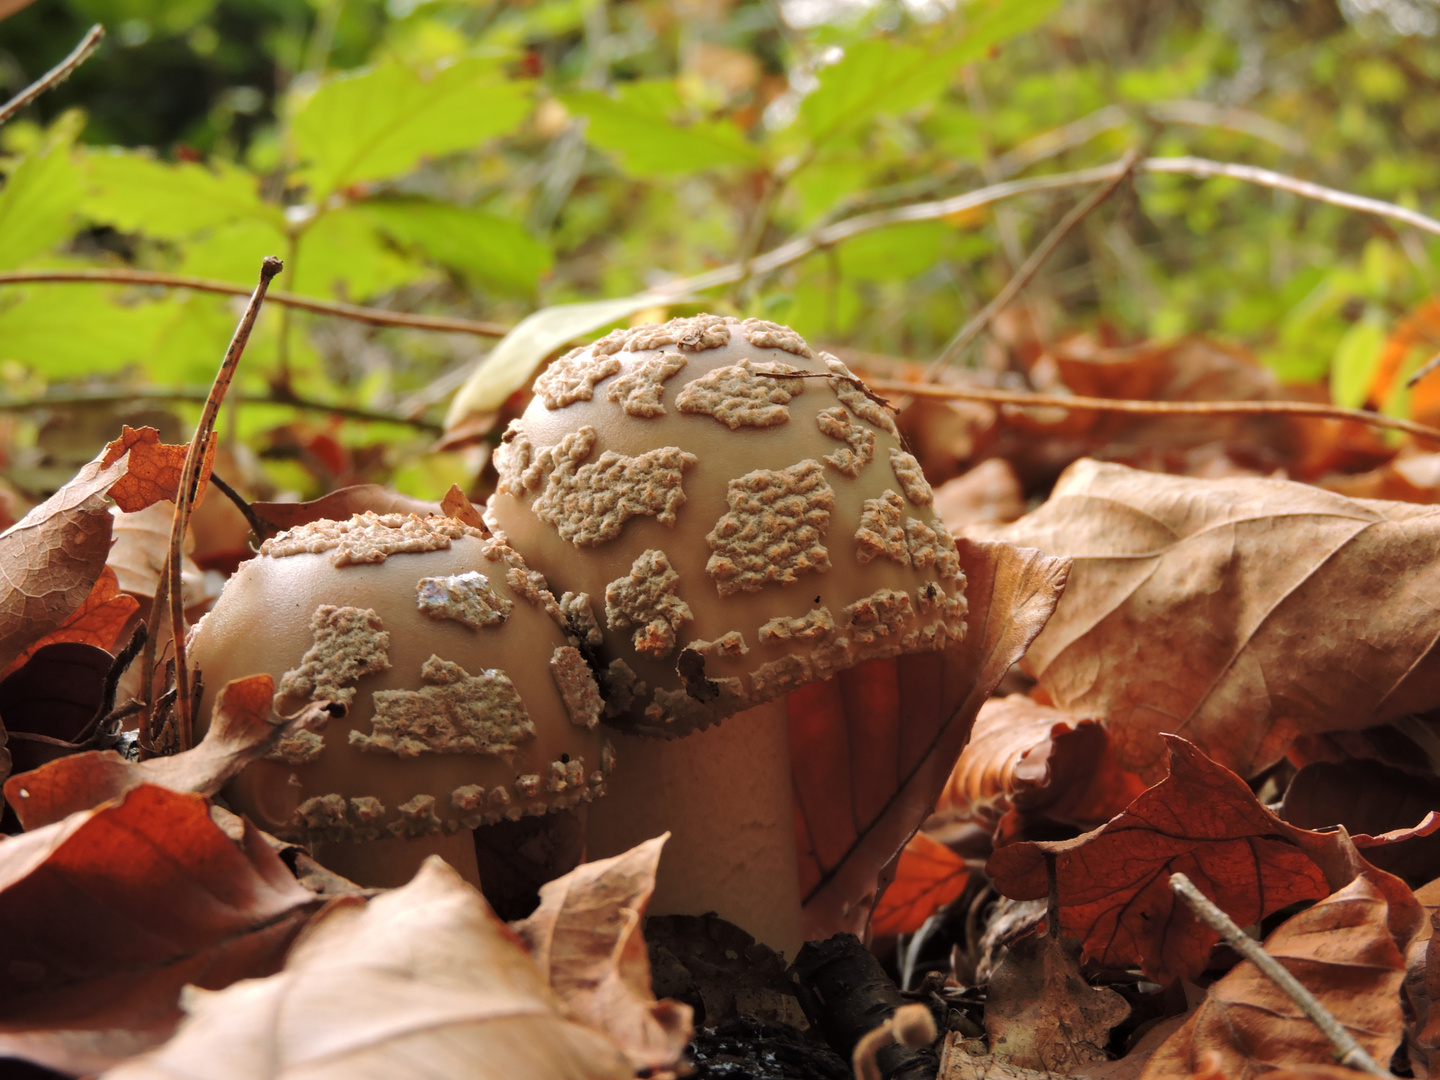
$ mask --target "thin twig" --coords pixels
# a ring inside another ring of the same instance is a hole
[[[1407,389],[1413,388],[1419,381],[1432,372],[1438,367],[1440,367],[1440,354],[1439,352],[1408,378],[1405,385]]]
[[[94,389],[82,387],[52,386],[40,395],[26,398],[0,397],[0,413],[28,411],[39,408],[85,404],[104,404],[140,401],[188,402],[203,403],[208,399],[209,387],[193,386],[160,388],[144,387],[125,389]],[[237,390],[230,399],[259,404],[284,405],[301,411],[318,412],[365,422],[388,423],[405,426],[429,433],[440,434],[443,425],[404,413],[393,413],[312,399],[291,393],[278,393],[273,390],[251,396]]]
[[[181,752],[193,746],[192,705],[184,639],[184,617],[181,572],[183,540],[193,506],[219,410],[244,350],[270,282],[283,268],[281,261],[272,256],[264,259],[258,283],[223,358],[186,455],[177,494],[170,542],[169,577],[169,604],[175,655],[175,680],[178,742]]]
[[[18,112],[46,91],[61,83],[93,53],[105,36],[104,27],[96,23],[85,35],[73,50],[63,60],[44,75],[0,107],[0,125],[6,123]]]
[[[1121,161],[1122,169],[1119,173],[1070,210],[1027,259],[995,297],[960,330],[930,366],[925,377],[933,382],[944,369],[961,356],[969,345],[989,324],[996,314],[1003,310],[1030,281],[1049,257],[1077,225],[1115,192],[1132,173],[1140,156],[1132,150]]]
[[[1186,903],[1195,914],[1278,986],[1323,1033],[1335,1049],[1338,1062],[1342,1065],[1371,1075],[1389,1077],[1394,1075],[1379,1066],[1356,1040],[1293,975],[1242,930],[1221,910],[1205,897],[1183,873],[1173,873],[1169,880],[1171,889]]]
[[[274,530],[274,526],[259,516],[248,501],[235,489],[212,471],[209,482],[221,492],[242,513],[253,533],[262,540],[268,537]]]
[[[896,380],[868,379],[867,384],[871,389],[887,394],[945,400],[971,400],[1030,407],[1044,407],[1153,415],[1284,415],[1353,421],[1374,427],[1397,430],[1431,442],[1440,443],[1440,429],[1381,414],[1313,403],[1286,401],[1225,401],[1175,402],[1064,396],[996,390],[986,388],[914,383]]]
[[[503,337],[511,328],[505,324],[457,318],[412,314],[318,299],[281,291],[267,294],[267,302],[283,306],[375,325],[445,332],[457,332],[489,337]],[[103,270],[43,270],[0,273],[0,285],[43,283],[87,283],[149,285],[236,296],[249,296],[252,290],[240,285],[213,279],[138,270],[107,269]]]

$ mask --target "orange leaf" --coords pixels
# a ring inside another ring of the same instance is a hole
[[[1367,403],[1376,408],[1383,406],[1389,397],[1395,380],[1413,351],[1424,350],[1427,359],[1436,352],[1435,342],[1440,333],[1440,300],[1432,298],[1421,302],[1397,325],[1388,338],[1376,363],[1367,397]],[[1419,382],[1411,392],[1410,416],[1418,422],[1432,424],[1440,420],[1440,373],[1431,373]]]
[[[116,574],[110,567],[105,566],[89,595],[78,609],[57,629],[29,646],[0,676],[8,674],[45,645],[63,642],[77,642],[92,645],[107,651],[112,651],[124,626],[139,607],[139,603],[132,597],[120,591]]]
[[[460,488],[458,484],[452,484],[439,505],[443,514],[472,527],[488,532],[480,513]]]
[[[1404,955],[1389,930],[1386,898],[1362,875],[1339,891],[1287,920],[1267,939],[1263,948],[1293,974],[1378,1062],[1388,1063],[1403,1037],[1404,1024],[1399,995],[1405,971]],[[1262,1074],[1273,1078],[1276,1068],[1333,1063],[1336,1054],[1331,1043],[1286,994],[1247,960],[1215,984],[1193,1016],[1151,1058],[1141,1080],[1189,1076],[1204,1065],[1230,1080],[1245,1080]]]
[[[1068,561],[998,543],[958,540],[957,545],[967,582],[968,632],[964,640],[940,653],[919,653],[866,663],[792,692],[787,699],[805,935],[812,940],[843,932],[862,933],[877,892],[879,875],[928,814],[970,732],[974,717],[995,685],[1045,624],[1065,583]]]
[[[129,459],[125,476],[116,482],[110,490],[111,497],[124,512],[134,512],[164,500],[174,502],[181,478],[188,445],[161,444],[157,429],[146,427],[134,429],[125,424],[121,437],[108,444],[101,466],[108,466],[129,452]],[[204,496],[216,447],[216,436],[212,434],[205,452],[193,505],[199,505]]]
[[[1063,933],[1079,938],[1088,957],[1113,966],[1139,965],[1156,982],[1199,975],[1218,936],[1179,903],[1167,884],[1172,873],[1183,872],[1239,925],[1249,925],[1291,903],[1324,896],[1330,891],[1323,871],[1296,842],[1299,833],[1260,805],[1244,782],[1178,737],[1168,736],[1171,775],[1139,796],[1125,811],[1100,828],[1069,841],[1021,842],[997,850],[986,867],[1000,892],[1015,899],[1039,899],[1048,895],[1047,854],[1055,857]]]
[[[143,785],[117,801],[0,843],[0,925],[26,929],[0,936],[0,1016],[0,1055],[23,1057],[67,1073],[95,1073],[167,1038],[180,1019],[179,992],[188,983],[212,989],[275,970],[292,938],[322,901],[298,883],[256,830],[247,824],[237,844],[213,822],[204,799]]]
[[[871,928],[873,935],[882,936],[915,932],[937,910],[957,899],[963,892],[969,880],[969,872],[964,861],[949,848],[922,832],[916,832],[899,855],[894,879],[882,895],[872,915]]]

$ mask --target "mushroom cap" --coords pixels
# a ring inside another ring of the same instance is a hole
[[[449,518],[367,513],[342,521],[317,521],[276,535],[229,580],[217,604],[193,629],[188,654],[203,676],[202,723],[207,723],[216,694],[229,680],[265,672],[275,679],[277,712],[287,713],[318,699],[343,702],[349,711],[319,731],[301,731],[243,771],[224,791],[231,804],[277,835],[304,841],[420,837],[573,806],[603,793],[612,753],[597,725],[601,705],[590,668],[562,631],[555,600],[514,551],[476,529]]]
[[[964,580],[953,540],[933,512],[933,493],[885,408],[835,356],[814,353],[794,331],[767,321],[705,315],[611,333],[555,361],[536,381],[534,401],[507,430],[495,456],[501,482],[487,506],[487,520],[549,578],[575,633],[597,656],[609,722],[629,732],[680,736],[866,660],[940,648],[965,634]]]

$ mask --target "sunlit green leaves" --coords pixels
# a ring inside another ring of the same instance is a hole
[[[915,277],[931,267],[939,260],[954,229],[944,223],[930,222],[897,226],[862,234],[845,242],[839,249],[840,267],[847,276],[859,280],[889,280]]]
[[[157,328],[166,316],[161,304],[120,305],[109,298],[116,290],[99,286],[51,285],[26,288],[23,297],[5,297],[18,300],[0,309],[0,361],[17,361],[37,369],[53,380],[116,371],[146,362]]]
[[[668,79],[631,82],[620,87],[613,96],[593,91],[581,91],[561,96],[566,108],[588,119],[586,134],[592,144],[615,155],[627,173],[641,177],[682,175],[722,166],[758,164],[761,159],[757,149],[746,141],[744,134],[730,122],[715,120],[688,120],[674,81]]]
[[[219,161],[209,168],[193,163],[166,164],[142,154],[110,150],[91,152],[86,157],[87,194],[82,209],[92,220],[114,226],[121,231],[142,233],[153,238],[178,240],[236,220],[251,219],[267,222],[275,231],[283,230],[283,217],[279,208],[263,203],[258,194],[258,177],[234,165]]]
[[[73,217],[83,195],[79,173],[71,158],[71,146],[83,123],[83,115],[71,112],[58,119],[43,139],[11,169],[0,195],[0,269],[9,269],[50,248],[73,231]]]
[[[513,130],[530,111],[530,89],[526,83],[507,79],[499,60],[472,56],[427,74],[393,62],[330,80],[296,106],[290,122],[291,149],[315,202],[323,202],[330,194],[351,184],[397,177],[410,171],[424,159],[473,148],[490,138]]]
[[[363,204],[356,209],[401,247],[414,250],[482,285],[502,292],[531,295],[552,263],[550,247],[532,237],[520,223],[480,211],[428,200],[384,200]]]
[[[1341,338],[1332,363],[1330,377],[1331,399],[1337,405],[1349,408],[1357,408],[1364,404],[1386,336],[1386,326],[1379,313],[1371,313],[1354,324]]]

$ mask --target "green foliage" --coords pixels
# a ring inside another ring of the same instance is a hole
[[[637,177],[674,176],[729,165],[757,165],[761,157],[734,124],[721,121],[688,120],[674,80],[645,80],[623,85],[613,96],[593,91],[581,91],[561,96],[566,107],[587,120],[586,136],[591,143],[616,155],[626,172]]]
[[[55,123],[45,137],[9,170],[4,188],[0,190],[0,270],[13,268],[42,253],[70,235],[73,230],[73,215],[83,195],[80,178],[70,157],[70,147],[83,121],[80,115],[71,112]]]

